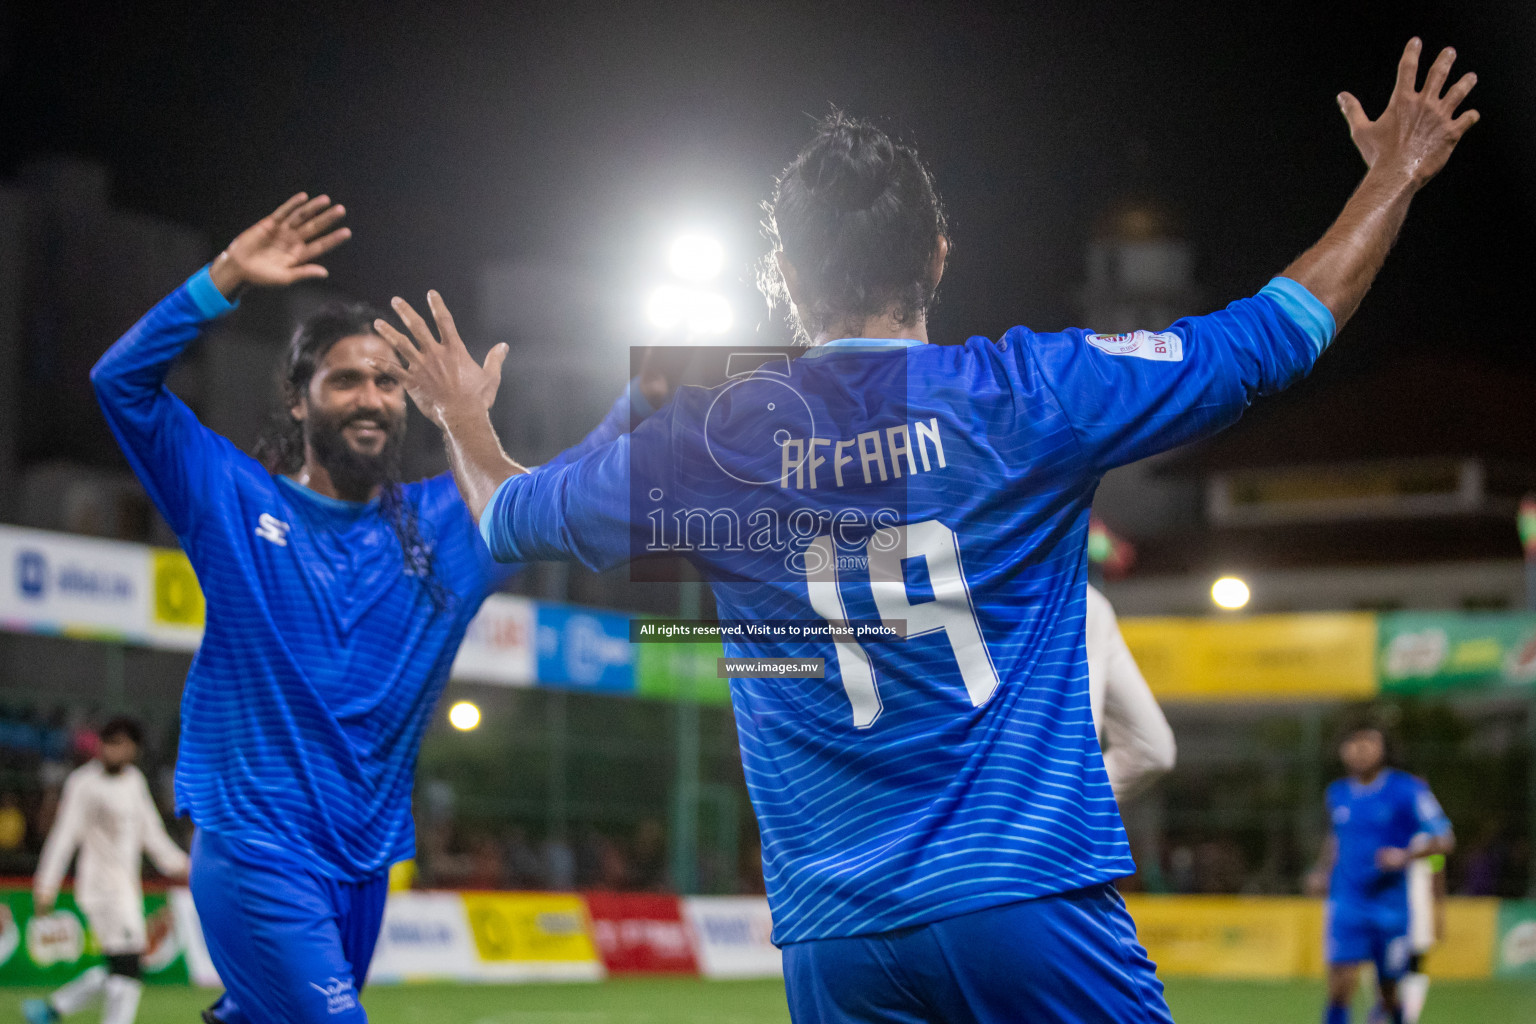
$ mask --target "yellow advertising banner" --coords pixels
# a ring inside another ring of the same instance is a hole
[[[1493,898],[1472,898],[1449,898],[1445,905],[1444,928],[1435,947],[1425,958],[1425,971],[1433,978],[1456,979],[1481,979],[1491,977],[1495,968],[1494,956],[1497,940],[1500,901]]]
[[[1168,976],[1269,979],[1291,978],[1307,973],[1308,957],[1320,948],[1322,911],[1319,901],[1297,898],[1218,896],[1182,897],[1126,896],[1127,905],[1138,927],[1138,936],[1161,973]]]
[[[575,894],[466,892],[462,897],[475,945],[482,961],[491,964],[525,962],[584,964],[600,965],[599,954],[592,939],[585,904],[581,897]]]
[[[1372,697],[1376,692],[1376,617],[1368,612],[1258,616],[1236,619],[1122,618],[1122,633],[1155,695],[1162,700],[1220,700],[1351,699]]]
[[[1323,978],[1324,907],[1320,900],[1297,897],[1189,896],[1127,895],[1126,903],[1138,927],[1138,936],[1161,975],[1235,979]],[[1424,961],[1430,977],[1446,979],[1483,979],[1493,975],[1499,901],[1494,899],[1453,898],[1446,901],[1443,935]]]

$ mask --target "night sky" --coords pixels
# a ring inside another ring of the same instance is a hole
[[[1390,92],[1395,59],[1410,34],[1423,34],[1430,53],[1450,42],[1482,80],[1472,99],[1485,118],[1418,202],[1380,285],[1317,375],[1347,380],[1413,349],[1434,359],[1481,361],[1515,375],[1536,372],[1532,327],[1536,157],[1536,5],[1508,0],[1363,5],[1348,3],[667,4],[491,3],[248,4],[207,1],[194,5],[48,3],[3,14],[0,174],[32,155],[66,151],[110,164],[118,204],[195,224],[220,243],[296,189],[328,192],[348,205],[356,238],[330,261],[337,284],[373,300],[439,287],[451,298],[470,294],[477,266],[490,259],[551,260],[624,287],[645,274],[671,224],[709,224],[727,238],[741,279],[760,250],[755,207],[829,102],[880,121],[917,144],[934,168],[951,217],[955,249],[934,329],[936,341],[1000,333],[1015,322],[1052,330],[1074,321],[1086,238],[1097,215],[1125,194],[1154,195],[1178,212],[1199,250],[1198,279],[1215,305],[1256,289],[1324,230],[1363,170],[1332,97],[1348,87],[1376,114]]]

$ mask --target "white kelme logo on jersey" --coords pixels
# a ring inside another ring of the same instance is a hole
[[[1138,330],[1130,333],[1114,334],[1090,334],[1085,338],[1089,344],[1111,355],[1128,356],[1157,361],[1182,361],[1182,340],[1179,335],[1169,332],[1154,333],[1144,330]]]
[[[259,517],[257,526],[255,530],[256,535],[278,546],[287,546],[287,534],[291,528],[288,524],[267,513],[262,513]]]
[[[333,1015],[351,1010],[357,1007],[355,988],[351,980],[329,977],[323,985],[310,982],[311,987],[322,994],[327,1000],[327,1013]]]

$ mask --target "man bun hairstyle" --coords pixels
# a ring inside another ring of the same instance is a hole
[[[797,307],[799,339],[807,344],[815,334],[833,327],[856,328],[869,318],[890,313],[904,326],[924,320],[935,298],[932,262],[948,227],[932,176],[913,147],[896,142],[877,126],[835,110],[818,123],[816,134],[778,178],[771,198],[765,205],[763,227],[772,249],[760,267],[759,286],[771,303],[790,298],[773,253],[781,251],[796,273],[802,305]]]

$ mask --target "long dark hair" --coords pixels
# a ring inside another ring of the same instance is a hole
[[[385,317],[381,311],[363,302],[333,301],[322,306],[300,323],[290,340],[279,375],[279,405],[256,444],[252,455],[273,475],[296,473],[303,465],[306,451],[303,425],[292,414],[292,410],[306,396],[310,383],[327,352],[343,338],[376,333],[373,321]],[[438,610],[445,610],[453,604],[453,595],[435,575],[433,551],[421,538],[416,507],[405,500],[397,463],[388,471],[382,483],[378,508],[397,537],[407,574],[420,578]]]
[[[770,302],[788,300],[788,292],[772,252],[781,250],[798,275],[803,293],[796,326],[803,342],[828,327],[856,325],[871,317],[893,312],[900,324],[911,325],[926,317],[936,294],[930,266],[948,225],[931,175],[913,147],[895,142],[877,126],[835,110],[818,124],[816,134],[777,179],[772,197],[765,205],[763,228],[772,250],[759,269],[759,286]]]

